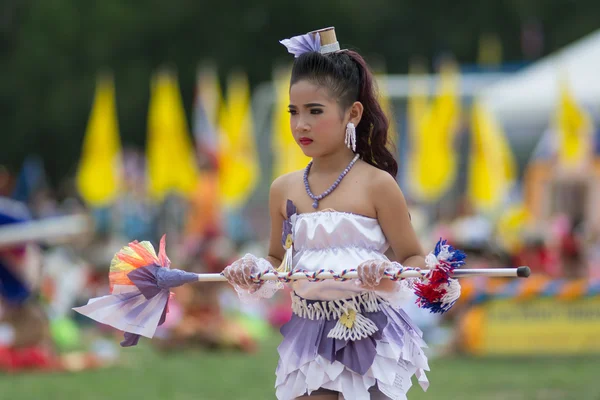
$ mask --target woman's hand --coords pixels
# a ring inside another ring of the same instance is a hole
[[[378,289],[384,277],[386,270],[392,266],[391,262],[384,260],[369,260],[362,263],[357,267],[358,283],[359,284],[366,289],[371,290]]]
[[[230,284],[240,289],[246,290],[252,293],[259,289],[263,282],[255,283],[252,278],[260,272],[258,266],[258,259],[254,256],[250,254],[247,254],[239,260],[237,260],[223,270],[223,274]]]

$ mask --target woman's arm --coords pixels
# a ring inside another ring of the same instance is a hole
[[[370,192],[377,214],[377,218],[396,260],[404,266],[425,268],[425,255],[420,244],[417,236],[412,226],[406,201],[403,194],[394,178],[389,174],[383,171],[378,172],[372,181],[372,187]],[[395,282],[385,279],[379,284],[379,290],[393,290]]]
[[[280,265],[285,253],[285,251],[281,243],[282,233],[282,228],[285,218],[283,214],[283,206],[285,203],[285,199],[287,175],[284,175],[274,180],[270,188],[269,203],[269,211],[271,224],[269,246],[268,255],[266,258],[276,270]]]
[[[283,181],[279,178],[272,182],[269,199],[269,204],[271,224],[271,231],[268,257],[263,258],[259,258],[251,254],[247,254],[242,258],[236,261],[231,265],[225,268],[223,272],[228,281],[233,285],[242,301],[251,301],[261,298],[270,298],[275,292],[284,286],[278,281],[263,281],[259,283],[254,282],[252,278],[253,274],[270,270],[266,263],[276,270],[280,265],[285,252],[281,243],[282,226],[284,218],[282,213],[281,200],[285,195]]]

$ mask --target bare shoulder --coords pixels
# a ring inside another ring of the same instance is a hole
[[[279,214],[285,215],[285,210],[287,199],[289,199],[297,183],[302,181],[302,176],[303,172],[302,170],[296,171],[285,174],[278,177],[272,182],[270,190],[270,208],[273,210],[278,210]]]
[[[290,184],[295,181],[302,177],[303,171],[299,170],[282,175],[278,177],[272,182],[271,187],[271,193],[276,194],[285,194],[289,189]]]
[[[399,186],[394,177],[393,177],[387,172],[371,165],[367,163],[364,163],[364,171],[368,178],[369,191],[377,196],[384,194],[395,193],[401,192]]]
[[[406,212],[407,207],[405,198],[395,178],[387,172],[385,171],[369,165],[370,169],[369,173],[368,188],[368,192],[377,214],[379,214],[384,210],[394,210],[391,212]]]

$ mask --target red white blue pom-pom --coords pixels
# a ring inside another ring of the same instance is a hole
[[[425,260],[429,271],[424,277],[423,281],[415,284],[415,293],[418,297],[416,304],[421,308],[428,309],[433,313],[443,313],[448,311],[460,297],[461,289],[460,285],[457,279],[451,278],[452,272],[456,269],[464,265],[466,256],[463,252],[447,244],[446,240],[440,239],[436,245],[435,250],[428,255]]]

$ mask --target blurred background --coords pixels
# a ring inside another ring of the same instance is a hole
[[[600,399],[600,384],[597,379],[600,340],[600,64],[600,2],[589,0],[462,1],[278,2],[267,0],[233,2],[105,0],[94,4],[71,0],[3,0],[0,4],[0,298],[0,398],[157,399],[272,399],[280,327],[291,316],[286,290],[260,304],[242,304],[227,284],[192,284],[176,289],[167,320],[154,338],[128,349],[119,349],[120,333],[75,314],[71,309],[108,292],[108,267],[115,252],[131,240],[158,241],[166,232],[168,254],[176,268],[197,272],[218,272],[246,252],[265,256],[269,230],[267,203],[270,183],[278,175],[305,167],[308,161],[291,138],[287,109],[291,56],[278,40],[333,25],[342,47],[356,49],[367,59],[378,79],[380,100],[392,122],[391,145],[401,165],[397,179],[409,203],[413,223],[427,252],[441,236],[467,252],[469,268],[491,268],[527,265],[533,270],[530,279],[464,278],[462,297],[448,315],[435,317],[407,302],[406,309],[424,331],[432,366],[430,391],[410,390],[410,399]]]

